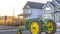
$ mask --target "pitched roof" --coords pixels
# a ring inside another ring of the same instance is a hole
[[[54,6],[56,6],[54,3],[50,2],[48,2]]]
[[[60,4],[60,0],[56,0],[59,4]]]
[[[28,1],[26,5],[25,4],[25,8],[27,5],[31,8],[42,9],[42,8],[44,4],[42,3],[40,3]]]
[[[59,13],[60,15],[60,11],[56,11],[53,13]]]

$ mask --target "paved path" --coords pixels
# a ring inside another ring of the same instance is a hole
[[[0,34],[16,34],[17,30],[0,30]]]
[[[17,34],[17,30],[0,30],[0,34]],[[21,34],[30,34],[30,32],[26,30],[21,32],[23,33]],[[60,34],[60,30],[56,31],[56,33],[54,34]],[[41,34],[46,34],[44,32]]]

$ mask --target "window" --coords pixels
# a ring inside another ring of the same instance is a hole
[[[27,9],[23,12],[26,14],[27,14],[31,13],[31,9]]]
[[[46,18],[50,19],[48,18],[52,19],[52,14],[44,14],[44,18],[48,19]]]
[[[51,10],[51,8],[50,7],[46,7],[46,10]]]
[[[56,21],[60,22],[60,14],[57,14],[55,17],[55,19]]]
[[[51,13],[51,8],[50,7],[46,7],[45,9],[45,13]]]
[[[60,10],[60,7],[57,9]]]
[[[60,8],[59,7],[59,9],[60,9]]]

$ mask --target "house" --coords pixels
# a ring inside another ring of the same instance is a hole
[[[30,16],[27,16],[26,19],[30,19],[41,17],[43,14],[43,8],[42,8],[44,4],[45,3],[40,3],[28,1],[25,5],[23,9],[23,14],[30,14]],[[25,17],[25,16],[24,15],[24,17]],[[29,17],[30,17],[31,18],[29,18]]]
[[[52,2],[48,1],[43,7],[44,13],[44,17],[49,18],[53,18],[56,20],[60,20],[60,13],[59,15],[60,7],[60,0],[53,0]],[[54,13],[55,15],[54,14],[55,18],[53,16]],[[55,12],[56,12],[57,13],[55,13]]]

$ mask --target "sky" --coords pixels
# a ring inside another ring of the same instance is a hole
[[[36,2],[45,3],[48,1],[53,1],[51,0],[0,0],[0,16],[6,16],[4,15],[9,16],[13,16],[13,12],[14,12],[14,16],[18,16],[16,15],[21,14],[23,13],[22,7],[23,8],[27,1],[32,1]]]

